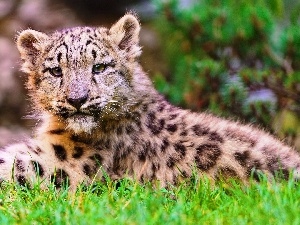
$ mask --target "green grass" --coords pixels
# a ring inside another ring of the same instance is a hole
[[[259,184],[252,184],[247,187],[239,184],[229,184],[221,183],[211,187],[208,181],[194,181],[192,185],[183,184],[176,188],[164,189],[154,189],[149,185],[140,185],[134,182],[124,180],[118,184],[111,182],[95,185],[91,188],[82,188],[72,194],[65,190],[59,192],[52,189],[44,191],[37,186],[30,190],[10,184],[3,185],[0,190],[0,224],[116,224],[120,225],[127,224],[240,224],[300,224],[300,187],[292,181],[270,184],[264,181]]]

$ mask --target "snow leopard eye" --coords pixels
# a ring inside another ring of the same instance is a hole
[[[49,70],[50,74],[54,76],[59,77],[63,75],[62,70],[60,67],[53,67],[55,68],[50,68]]]
[[[95,64],[94,66],[93,64],[92,73],[94,74],[98,74],[104,71],[107,67],[107,65],[103,64]]]

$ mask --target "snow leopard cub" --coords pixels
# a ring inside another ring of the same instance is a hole
[[[135,15],[128,13],[109,29],[104,27],[76,27],[48,34],[32,30],[24,30],[18,35],[17,44],[23,63],[22,70],[28,74],[27,86],[36,111],[41,115],[42,123],[36,130],[33,138],[17,144],[10,145],[0,151],[0,176],[2,180],[15,181],[24,186],[41,179],[44,188],[51,182],[59,188],[66,182],[73,188],[82,183],[88,184],[96,180],[102,180],[104,173],[115,179],[127,177],[143,181],[159,182],[161,186],[177,183],[183,179],[190,177],[195,168],[199,176],[205,175],[214,180],[223,177],[232,177],[247,183],[250,177],[258,179],[258,174],[262,172],[270,178],[279,171],[286,177],[291,171],[298,178],[300,169],[300,157],[293,149],[261,130],[236,122],[225,120],[206,113],[195,113],[171,105],[154,88],[150,80],[142,69],[138,61],[141,51],[139,44],[140,25]]]

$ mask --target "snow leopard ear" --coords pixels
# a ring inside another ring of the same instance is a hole
[[[17,47],[21,55],[21,58],[27,62],[32,63],[30,64],[34,65],[36,60],[39,55],[43,50],[44,42],[49,37],[45,34],[34,30],[29,29],[23,31],[18,35],[17,40]]]
[[[132,57],[138,57],[141,53],[141,49],[139,45],[139,39],[140,25],[138,20],[136,16],[130,13],[128,13],[119,20],[111,27],[109,32],[111,37],[114,42],[118,45],[119,49],[124,50]]]

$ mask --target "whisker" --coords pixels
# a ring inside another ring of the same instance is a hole
[[[111,100],[106,102],[110,103],[118,103],[118,101],[116,100]]]

